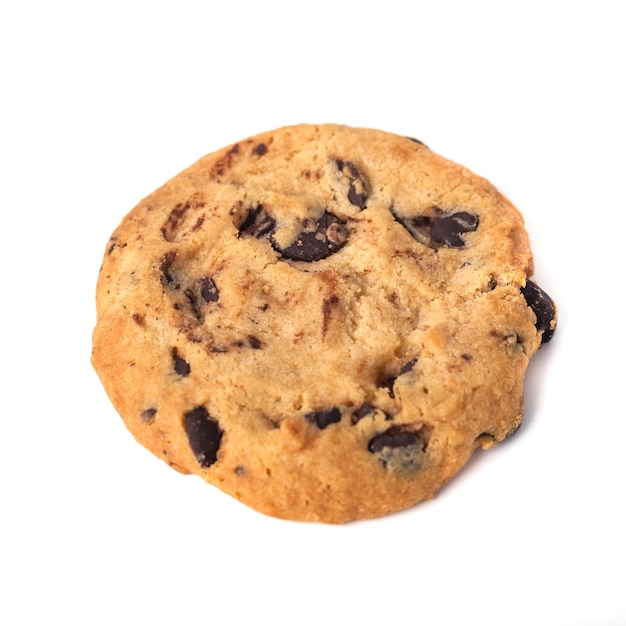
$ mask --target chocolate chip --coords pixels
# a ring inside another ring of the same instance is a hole
[[[536,317],[536,321],[535,325],[538,331],[543,332],[542,339],[542,343],[547,343],[553,337],[556,327],[556,309],[554,303],[547,293],[537,286],[533,281],[527,280],[525,286],[520,289],[528,305],[533,311]]]
[[[248,336],[247,340],[250,347],[256,350],[261,349],[262,345],[261,341],[256,337],[254,336]]]
[[[367,181],[357,166],[353,162],[335,159],[334,162],[338,169],[342,181],[348,185],[348,199],[350,203],[361,209],[366,208],[366,202],[369,194]]]
[[[383,467],[393,470],[415,471],[421,467],[425,449],[428,443],[429,435],[428,429],[424,426],[416,431],[408,430],[398,426],[393,426],[384,432],[372,438],[368,445],[368,450],[372,453],[377,455]]]
[[[351,418],[351,422],[353,425],[358,423],[361,419],[375,415],[377,411],[384,416],[384,420],[393,420],[392,416],[381,410],[366,402],[360,406],[357,410],[352,413]]]
[[[170,251],[164,255],[161,259],[159,267],[161,274],[161,279],[164,284],[173,289],[180,289],[180,284],[175,277],[175,275],[171,269],[177,254],[175,251]]]
[[[152,407],[145,410],[141,412],[141,418],[144,422],[149,424],[154,422],[155,416],[157,412],[157,409]]]
[[[250,212],[245,220],[239,229],[240,235],[256,238],[260,238],[270,234],[274,231],[276,224],[275,220],[266,210],[262,205],[258,205],[254,210]]]
[[[387,389],[389,394],[391,398],[394,398],[394,385],[398,377],[411,371],[416,363],[418,359],[412,359],[404,364],[397,375],[386,378],[381,382],[379,386]]]
[[[381,452],[385,447],[392,448],[404,447],[421,443],[421,441],[415,432],[399,430],[399,427],[391,427],[385,432],[374,437],[369,443],[368,448],[370,452],[375,453]]]
[[[196,282],[192,287],[185,289],[184,294],[189,304],[190,309],[197,321],[202,323],[204,320],[204,314],[202,306],[204,303],[215,302],[219,300],[219,293],[214,282],[211,278],[205,277]],[[179,303],[175,303],[173,307],[177,310],[183,309]]]
[[[289,260],[312,262],[326,258],[340,249],[347,240],[347,231],[342,221],[334,215],[326,212],[316,222],[306,218],[302,223],[300,232],[294,242],[283,248],[279,244],[274,236],[276,229],[276,220],[262,205],[258,205],[256,209],[250,212],[239,229],[240,236],[269,239],[272,246],[280,255]]]
[[[431,238],[436,242],[447,247],[456,248],[461,248],[466,245],[462,237],[465,233],[477,230],[479,220],[476,215],[465,212],[458,212],[450,215],[445,215],[434,219],[430,234]]]
[[[192,227],[190,231],[195,232],[201,228],[204,222],[204,216],[199,216],[201,217],[198,217],[194,225]]]
[[[206,277],[201,280],[200,291],[201,295],[205,302],[215,302],[219,300],[219,293],[216,286],[214,281],[210,278]]]
[[[272,246],[285,258],[296,261],[314,262],[326,258],[339,250],[345,243],[347,239],[347,232],[341,220],[333,214],[325,212],[316,223],[306,219],[303,223],[303,229],[295,241],[288,246],[281,249],[272,237]]]
[[[318,411],[310,412],[305,414],[305,418],[310,422],[316,425],[320,429],[324,429],[331,424],[341,421],[341,411],[336,407],[333,408],[325,409]]]
[[[188,376],[190,374],[191,370],[189,363],[179,356],[176,348],[172,349],[173,366],[175,371],[179,376],[184,377]]]
[[[352,424],[355,424],[362,419],[366,417],[374,414],[376,410],[374,406],[368,403],[365,403],[354,412],[353,413],[351,419]]]
[[[204,406],[199,406],[184,415],[184,426],[189,442],[192,451],[201,467],[209,467],[217,461],[217,454],[220,446],[223,433],[219,426],[218,422],[210,416],[207,410]]]
[[[182,234],[189,228],[188,221],[194,214],[197,210],[205,206],[205,202],[196,194],[185,202],[177,204],[170,212],[165,222],[161,228],[161,234],[166,241],[172,242]],[[191,227],[192,232],[201,226],[203,220],[203,216],[196,216],[196,224]]]
[[[417,361],[417,359],[412,359],[403,365],[398,375],[402,375],[411,371],[412,371]]]
[[[198,306],[197,298],[194,292],[190,289],[186,289],[184,293],[190,305],[192,311],[196,319],[201,322],[203,320],[203,316]]]
[[[267,151],[267,147],[265,143],[260,143],[253,149],[253,153],[259,156],[263,156]]]
[[[161,233],[164,239],[169,242],[173,242],[179,228],[179,223],[183,222],[185,218],[185,214],[191,207],[191,203],[187,202],[183,204],[181,203],[171,210],[164,225],[161,228]]]
[[[393,389],[397,376],[392,376],[387,378],[386,378],[379,383],[379,387],[386,388],[388,393],[391,398],[394,398],[394,391]]]
[[[392,210],[395,219],[419,242],[435,250],[443,246],[450,248],[465,248],[465,242],[463,237],[466,233],[475,231],[478,227],[479,219],[476,215],[463,211],[452,213],[444,213],[435,207],[435,216],[420,216],[409,218],[399,215]]]

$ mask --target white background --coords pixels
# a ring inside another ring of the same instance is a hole
[[[625,37],[619,2],[395,2],[151,2],[5,2],[0,10],[0,232],[2,377],[0,447],[0,624],[366,624],[611,626],[626,625],[626,421],[624,368],[625,130]],[[195,478],[178,475],[135,443],[111,406],[89,362],[96,278],[107,239],[119,221],[138,201],[202,155],[258,132],[297,122],[333,122],[378,128],[415,137],[494,182],[524,212],[536,259],[536,280],[559,303],[561,323],[554,339],[533,360],[527,379],[527,420],[515,438],[493,450],[480,454],[432,501],[390,518],[338,527],[284,522],[260,516]]]

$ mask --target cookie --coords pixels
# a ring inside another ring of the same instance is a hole
[[[92,361],[115,408],[137,440],[178,472],[196,474],[257,511],[280,518],[337,523],[386,515],[430,498],[461,468],[477,448],[488,448],[514,434],[523,417],[523,380],[530,358],[555,330],[556,310],[551,298],[532,281],[533,261],[522,216],[488,181],[436,154],[419,141],[379,131],[332,125],[298,125],[260,134],[206,156],[139,203],[119,225],[107,245],[97,285],[97,312]]]

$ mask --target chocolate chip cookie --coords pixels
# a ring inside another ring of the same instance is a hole
[[[332,125],[300,125],[260,134],[206,156],[139,203],[123,220],[108,242],[97,286],[97,324],[94,331],[92,361],[116,409],[138,441],[180,473],[194,473],[260,512],[282,518],[337,523],[386,515],[431,497],[462,467],[475,449],[491,447],[516,432],[523,415],[523,378],[531,356],[555,333],[556,310],[551,298],[532,281],[532,257],[521,213],[487,181],[438,155],[419,141],[379,131]]]

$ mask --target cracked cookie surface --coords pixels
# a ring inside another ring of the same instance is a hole
[[[300,125],[260,134],[206,156],[139,203],[120,224],[107,245],[97,287],[97,324],[94,331],[92,361],[112,402],[137,440],[179,472],[196,474],[258,511],[281,518],[336,523],[385,515],[429,498],[462,467],[477,447],[490,447],[516,431],[523,416],[523,377],[531,357],[554,333],[557,312],[549,296],[532,281],[532,257],[521,214],[489,182],[436,154],[418,141],[384,132],[333,125]]]

